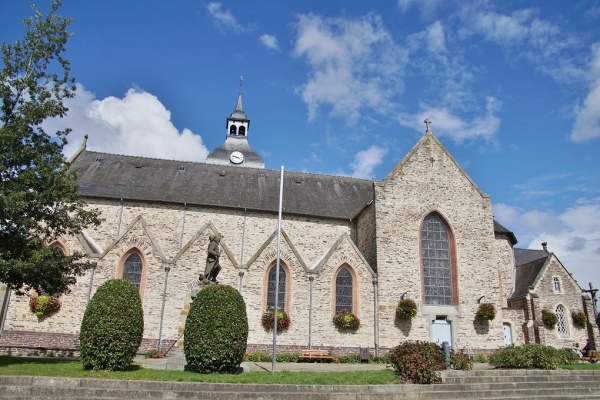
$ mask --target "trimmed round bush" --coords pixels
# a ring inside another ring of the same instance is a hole
[[[535,369],[546,369],[544,370],[556,369],[558,366],[566,361],[566,356],[562,350],[558,350],[550,346],[546,346],[537,344],[526,344],[522,346],[509,346],[495,351],[489,358],[489,364],[497,368]]]
[[[404,381],[419,384],[428,384],[436,382],[440,380],[438,372],[446,368],[446,362],[444,352],[439,346],[434,343],[422,341],[407,341],[393,348],[390,353],[390,362],[400,379]]]
[[[131,282],[121,279],[112,279],[100,286],[88,304],[82,320],[79,339],[80,343],[80,356],[85,369],[118,371],[126,369],[131,363],[141,343],[144,328],[143,311],[139,291]]]
[[[248,331],[248,322],[245,303],[242,296],[235,288],[225,285],[210,285],[201,290],[192,302],[186,321],[184,339],[184,352],[189,370],[204,373],[228,373],[235,372],[243,360],[247,345]]]

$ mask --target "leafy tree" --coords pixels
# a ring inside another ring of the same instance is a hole
[[[85,210],[73,174],[61,153],[70,130],[60,131],[51,136],[42,129],[41,124],[48,118],[65,116],[68,110],[62,100],[74,97],[74,80],[70,75],[69,61],[63,57],[66,43],[70,35],[66,30],[71,20],[56,14],[61,4],[59,0],[54,0],[48,13],[44,15],[33,6],[35,17],[24,19],[26,31],[23,39],[11,44],[2,43],[2,68],[0,76],[0,280],[21,295],[32,288],[51,293],[64,293],[91,264],[82,260],[82,255],[77,253],[67,256],[48,247],[52,240],[59,237],[78,233],[87,226],[100,224],[96,210]]]

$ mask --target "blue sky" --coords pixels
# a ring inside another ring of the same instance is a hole
[[[262,155],[268,168],[343,175],[382,180],[425,133],[424,117],[432,120],[432,130],[483,192],[491,195],[496,219],[516,234],[520,247],[541,249],[543,240],[585,289],[589,282],[600,285],[600,3],[591,0],[497,1],[406,0],[371,2],[354,0],[338,1],[175,1],[127,0],[81,1],[65,0],[60,15],[73,17],[67,54],[78,83],[78,96],[69,102],[69,117],[46,124],[48,130],[66,126],[73,129],[66,155],[80,145],[84,134],[89,134],[88,149],[116,153],[198,161],[225,141],[225,120],[234,109],[242,75],[244,108],[251,122],[248,138],[251,146]],[[23,35],[22,18],[31,15],[28,1],[4,0],[0,6],[0,42],[13,42]],[[48,0],[38,1],[40,10],[48,10]]]

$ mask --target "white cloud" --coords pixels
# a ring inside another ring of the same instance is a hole
[[[246,28],[238,22],[236,18],[230,11],[226,11],[222,9],[222,4],[218,2],[211,2],[207,4],[207,9],[213,20],[215,26],[224,32],[242,33],[246,31]]]
[[[87,146],[88,150],[119,154],[203,162],[208,154],[200,136],[195,134],[188,129],[179,132],[170,120],[171,114],[154,95],[140,90],[129,89],[123,98],[109,97],[97,101],[94,95],[78,84],[75,98],[64,101],[69,110],[66,118],[49,120],[43,124],[49,133],[68,127],[73,131],[68,138],[69,142],[63,151],[68,158],[82,144],[84,134],[89,134]]]
[[[573,142],[580,142],[588,140],[595,139],[600,137],[600,42],[593,47],[593,54],[590,71],[590,78],[591,82],[588,94],[584,100],[582,105],[575,106],[575,122],[570,137]]]
[[[600,227],[597,223],[600,219],[600,200],[593,204],[575,205],[565,211],[558,213],[535,210],[523,210],[507,204],[493,204],[494,218],[504,226],[515,233],[519,242],[518,247],[541,249],[541,242],[547,242],[549,251],[553,252],[561,261],[582,287],[587,288],[588,282],[592,282],[597,288],[600,284],[600,271],[597,267],[600,263]]]
[[[392,96],[402,90],[401,75],[405,64],[403,53],[395,44],[377,15],[369,14],[359,19],[353,20],[342,18],[325,18],[311,14],[299,16],[296,25],[296,39],[294,49],[294,55],[305,60],[311,70],[307,82],[295,89],[307,106],[310,120],[316,119],[319,109],[324,106],[329,107],[331,115],[345,118],[346,122],[351,125],[356,123],[366,113],[380,113],[388,111],[391,103]]]
[[[415,129],[420,126],[424,131],[423,122],[428,117],[432,122],[432,130],[438,137],[445,136],[452,138],[455,142],[460,143],[465,140],[479,137],[490,141],[498,131],[500,126],[500,120],[496,115],[500,107],[498,100],[492,97],[489,97],[484,115],[476,116],[470,120],[466,120],[462,117],[454,113],[446,107],[429,107],[423,106],[421,111],[416,114],[401,114],[399,117],[399,124]]]
[[[438,6],[447,1],[444,0],[398,0],[398,5],[401,11],[405,12],[414,5],[419,7],[421,15],[425,17],[430,15],[434,13]]]
[[[279,51],[279,47],[277,38],[272,35],[264,34],[259,37],[259,39],[260,43],[266,47],[273,50]]]
[[[389,149],[374,145],[366,150],[361,151],[356,154],[354,162],[351,164],[352,172],[351,176],[357,178],[374,179],[374,169],[383,162],[383,158],[387,153]]]

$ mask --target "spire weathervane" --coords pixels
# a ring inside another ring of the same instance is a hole
[[[242,91],[242,87],[244,79],[243,76],[240,76],[240,92]]]
[[[424,121],[424,122],[426,125],[426,132],[431,132],[430,125],[431,125],[431,121],[428,119],[430,118],[426,118]]]

